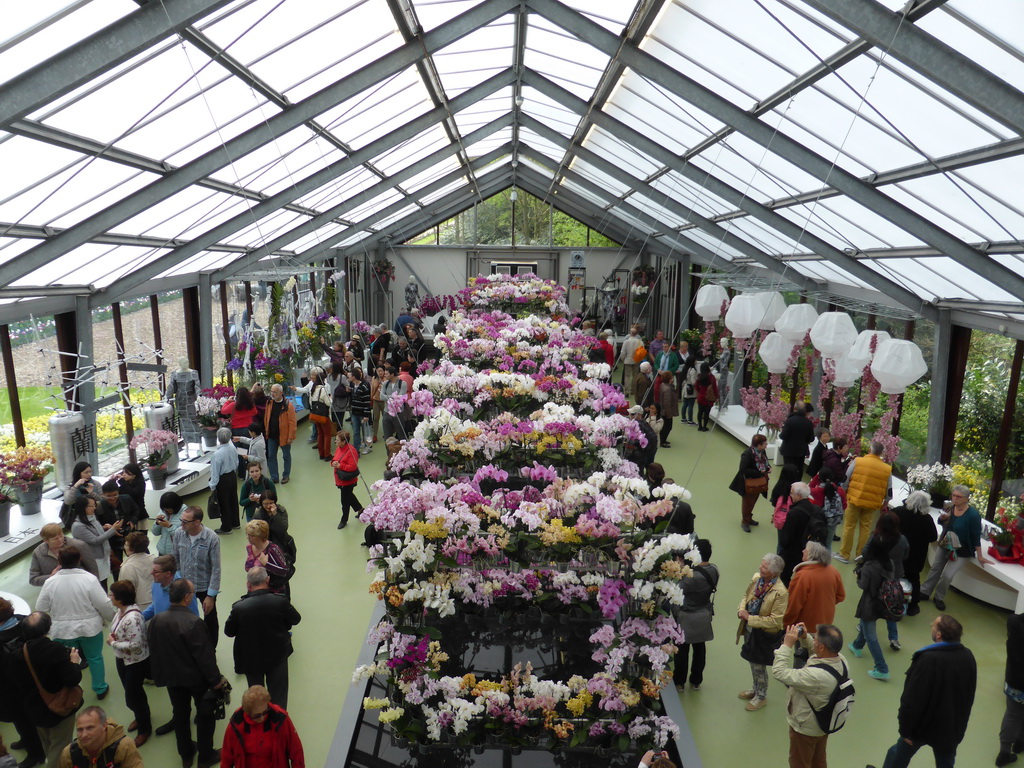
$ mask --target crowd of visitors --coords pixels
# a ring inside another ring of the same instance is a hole
[[[297,429],[295,404],[276,383],[267,397],[240,386],[222,413],[231,423],[218,431],[209,487],[221,515],[218,530],[208,528],[205,511],[169,491],[163,494],[149,533],[142,472],[134,463],[99,487],[88,464],[78,464],[63,499],[71,536],[58,524],[45,525],[31,559],[29,582],[41,589],[34,614],[20,617],[0,598],[0,638],[5,653],[0,668],[0,718],[14,723],[27,756],[19,766],[142,766],[140,746],[173,730],[182,766],[305,768],[301,741],[287,713],[292,632],[302,619],[289,597],[297,550],[277,488],[290,482]],[[938,538],[925,493],[912,493],[901,506],[888,510],[891,469],[878,442],[863,456],[851,458],[848,444],[814,424],[811,406],[796,406],[780,432],[782,467],[774,492],[777,547],[763,556],[737,605],[739,656],[750,665],[751,685],[738,693],[749,713],[767,706],[771,677],[786,687],[791,766],[823,766],[830,729],[819,715],[853,674],[843,654],[843,633],[835,624],[836,606],[848,597],[843,576],[831,562],[855,563],[857,630],[847,648],[858,659],[866,646],[874,663],[867,676],[884,681],[891,677],[875,625],[885,619],[890,650],[901,651],[897,621],[916,614],[930,597],[940,613],[952,578],[972,557],[983,562],[979,515],[963,485],[952,489],[953,506],[940,517],[941,543],[926,579],[920,582],[929,544]],[[424,337],[418,312],[403,312],[393,328],[377,327],[364,350],[362,338],[323,347],[332,364],[309,369],[308,383],[292,390],[308,399],[319,457],[330,464],[341,507],[340,530],[362,511],[359,462],[382,436],[394,455],[416,427],[411,410],[388,403],[411,392],[418,363],[437,352]],[[620,386],[632,404],[622,410],[636,422],[647,443],[630,443],[624,450],[653,488],[668,481],[656,453],[668,448],[675,423],[709,431],[711,410],[727,390],[728,361],[723,369],[657,331],[647,346],[635,326],[617,350],[606,332],[594,337],[593,357],[621,370]],[[970,715],[977,675],[973,654],[960,642],[963,630],[955,618],[941,613],[930,625],[933,643],[915,652],[906,680],[898,722],[899,739],[884,758],[886,768],[906,765],[920,746],[932,746],[938,764],[951,766]],[[675,658],[673,678],[678,690],[701,691],[713,629],[715,597],[721,576],[709,539],[696,538],[699,559],[678,582],[684,599],[675,616],[685,634]],[[233,640],[234,671],[247,679],[240,707],[229,715],[222,750],[213,746],[215,711],[228,684],[217,664],[222,563],[221,538],[245,524],[246,593],[230,607],[223,633]],[[1007,704],[996,765],[1010,764],[1024,745],[1024,628],[1018,615],[1010,620],[1006,677]],[[768,498],[771,467],[765,435],[755,434],[728,486],[741,497],[741,530],[751,534],[758,497]],[[132,723],[123,728],[97,706],[55,711],[51,695],[77,689],[86,663],[97,701],[109,695],[102,645],[110,645]],[[154,728],[146,679],[167,690],[172,721]],[[679,501],[671,531],[693,533],[695,516],[689,505]],[[891,603],[891,585],[907,581],[905,607]],[[670,765],[666,754],[650,752],[640,765]]]

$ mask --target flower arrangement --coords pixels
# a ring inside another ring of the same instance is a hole
[[[456,295],[440,295],[442,296],[429,295],[422,300],[420,306],[421,311],[426,315],[434,315],[447,310],[453,311],[462,307],[463,303]]]
[[[0,492],[5,498],[9,499],[14,495],[10,492],[17,488],[25,492],[29,484],[42,481],[53,468],[54,456],[47,446],[22,446],[0,457]]]
[[[147,457],[142,462],[152,467],[160,467],[166,464],[170,458],[172,450],[176,449],[178,437],[175,433],[167,430],[158,430],[146,428],[136,434],[130,442],[130,449],[137,451],[144,445],[149,453]]]
[[[221,418],[220,414],[224,404],[225,400],[205,395],[201,395],[196,398],[195,406],[198,420],[201,425],[205,427],[218,427],[221,422]]]
[[[215,384],[214,386],[200,389],[200,395],[205,397],[217,399],[223,402],[230,398],[234,397],[235,391],[230,387],[225,384]]]
[[[531,273],[517,275],[479,275],[469,280],[469,285],[458,292],[457,297],[465,309],[498,311],[512,316],[545,315],[551,317],[562,318],[568,314],[565,288],[550,280],[544,280]]]
[[[393,262],[385,257],[382,257],[374,261],[371,268],[375,276],[382,282],[389,282],[395,278],[395,268]]]
[[[662,534],[676,499],[689,498],[685,488],[670,484],[652,491],[622,454],[625,441],[645,442],[636,422],[605,411],[620,406],[622,397],[605,382],[606,366],[588,366],[589,338],[579,343],[572,325],[555,321],[560,299],[547,281],[503,277],[478,279],[459,296],[470,310],[456,313],[438,343],[449,358],[417,379],[412,395],[394,408],[409,406],[423,420],[388,465],[397,476],[373,485],[374,501],[359,517],[374,527],[383,541],[370,549],[371,591],[383,602],[388,618],[371,633],[370,642],[379,648],[375,663],[357,670],[356,681],[372,675],[387,679],[387,697],[371,696],[363,701],[396,736],[426,744],[477,745],[491,733],[505,744],[541,744],[555,750],[596,745],[627,751],[663,745],[679,731],[660,711],[658,697],[671,676],[666,666],[684,637],[670,610],[683,602],[677,582],[699,558],[692,537]],[[477,642],[490,631],[505,646],[519,633],[528,638],[553,622],[566,626],[579,641],[572,656],[587,666],[568,679],[543,679],[523,662],[490,675],[465,674],[459,636]],[[543,316],[494,309],[514,303],[545,308]]]
[[[954,473],[952,466],[936,462],[932,464],[920,464],[909,468],[907,472],[907,481],[913,488],[943,495],[948,497],[951,491]]]

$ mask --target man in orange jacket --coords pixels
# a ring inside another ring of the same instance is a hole
[[[273,482],[287,484],[290,478],[291,464],[291,445],[295,438],[297,429],[295,408],[292,402],[284,397],[284,390],[282,384],[274,384],[271,388],[271,397],[264,413],[268,468]],[[277,455],[279,446],[284,458],[283,474],[279,475]]]

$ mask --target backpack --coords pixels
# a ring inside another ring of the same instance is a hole
[[[823,498],[822,509],[828,523],[837,525],[842,521],[844,514],[840,493],[836,490],[831,500],[827,495]]]
[[[855,689],[852,681],[848,675],[848,670],[844,663],[842,674],[830,666],[823,664],[811,664],[807,666],[821,669],[827,672],[836,679],[836,685],[824,707],[819,710],[811,706],[820,729],[826,734],[832,734],[843,728],[855,700]]]
[[[638,364],[646,359],[648,353],[646,348],[641,344],[636,350],[633,355],[633,363]]]
[[[779,530],[784,526],[791,502],[790,496],[786,495],[779,498],[776,504],[772,517],[772,522],[774,527]]]
[[[878,599],[882,609],[883,618],[890,621],[898,621],[903,618],[905,609],[904,590],[900,581],[890,577],[883,579],[878,591]]]
[[[693,570],[703,576],[708,582],[711,587],[711,591],[709,596],[708,609],[711,616],[713,617],[715,613],[715,595],[717,591],[717,586],[720,574],[716,574],[712,579],[712,572],[702,566],[695,566]]]

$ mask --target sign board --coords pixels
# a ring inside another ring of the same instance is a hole
[[[584,251],[580,250],[570,251],[570,268],[584,268]]]

